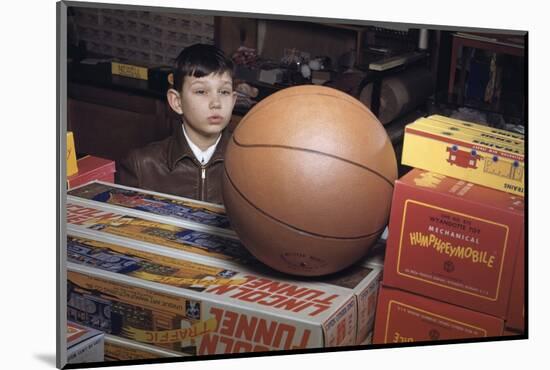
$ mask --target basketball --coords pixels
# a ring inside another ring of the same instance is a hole
[[[389,138],[380,122],[360,101],[338,90],[326,87],[306,85],[284,89],[265,98],[245,115],[235,130],[226,151],[223,191],[224,204],[231,224],[243,244],[257,259],[276,270],[294,275],[311,276],[325,275],[344,269],[362,258],[384,230],[388,220],[394,182],[397,176],[396,157]]]

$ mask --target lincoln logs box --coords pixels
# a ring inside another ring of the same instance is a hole
[[[525,175],[524,152],[525,147],[523,136],[506,131],[494,129],[484,126],[435,115],[420,119],[406,126],[405,131],[402,158],[402,164],[431,171],[518,195],[524,195],[524,179]]]
[[[518,249],[523,248],[524,208],[524,198],[518,196],[419,169],[413,169],[395,183],[386,251],[384,275],[384,283],[389,286],[413,292],[502,318],[507,314]]]
[[[503,325],[503,320],[489,315],[435,300],[400,290],[382,286],[379,293],[373,344],[398,343],[475,338],[493,337],[502,335]]]
[[[67,324],[67,363],[101,362],[104,361],[104,335],[101,331],[80,325],[74,322],[68,321]]]
[[[342,273],[319,280],[294,281],[259,264],[235,238],[220,227],[180,220],[175,217],[69,196],[67,202],[68,312],[69,318],[96,328],[114,337],[187,355],[195,355],[326,347],[358,344],[366,339],[373,326],[374,311],[381,269],[359,265]]]

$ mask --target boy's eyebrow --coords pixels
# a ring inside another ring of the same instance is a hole
[[[200,84],[208,84],[208,82],[203,80],[198,79],[191,82],[191,85]],[[221,80],[222,84],[226,85],[227,84],[232,85],[232,81],[230,80]]]

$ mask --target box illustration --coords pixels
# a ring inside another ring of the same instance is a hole
[[[68,321],[67,324],[67,362],[72,364],[90,362],[99,362],[103,361],[104,355],[104,335],[101,331],[80,325],[74,322]]]
[[[213,258],[224,259],[235,263],[239,262],[248,264],[258,263],[236,238],[225,235],[220,235],[215,228],[208,232],[173,225],[174,221],[167,217],[163,219],[164,223],[130,215],[119,208],[115,208],[98,202],[93,203],[67,196],[67,229],[84,232],[92,232],[119,238],[130,239],[146,244],[154,248],[160,246]]]
[[[190,225],[185,222],[223,229],[219,232],[226,232],[236,235],[230,229],[229,221],[222,206],[215,205],[190,199],[167,195],[119,185],[99,182],[96,181],[68,191],[68,195],[97,202],[120,207],[126,210],[134,210],[171,218],[182,221],[182,226]]]
[[[68,310],[70,318],[104,331],[108,334],[191,355],[331,346],[352,345],[365,338],[373,325],[373,307],[362,322],[358,321],[358,296],[376,297],[381,270],[359,267],[348,275],[334,276],[331,281],[305,282],[259,274],[250,269],[232,270],[225,267],[225,261],[212,259],[208,264],[172,258],[167,248],[157,248],[157,253],[151,253],[130,241],[124,246],[79,236],[68,235],[68,270],[69,290]],[[201,259],[188,253],[189,258]]]
[[[113,272],[179,287],[183,287],[199,291],[205,290],[207,286],[215,284],[222,285],[238,285],[246,281],[242,279],[233,279],[237,272],[222,267],[210,266],[200,263],[172,258],[146,252],[107,242],[95,240],[85,237],[80,237],[76,235],[67,235],[67,261],[81,265],[95,268],[105,271]]]
[[[503,318],[507,313],[512,279],[518,250],[522,246],[524,222],[524,201],[521,197],[419,169],[414,169],[396,182],[393,198],[385,260],[384,283],[389,286],[413,292]]]
[[[442,340],[490,337],[501,336],[503,328],[503,320],[495,317],[414,294],[397,289],[389,288],[383,285],[380,290],[378,302],[373,344],[416,342]]]
[[[68,308],[70,316],[97,326],[107,333],[193,355],[262,351],[301,348],[316,348],[328,345],[352,345],[356,334],[348,331],[347,323],[354,320],[354,301],[348,296],[343,296],[335,290],[323,291],[302,286],[298,287],[246,275],[247,282],[239,286],[229,285],[213,285],[202,292],[174,287],[90,268],[69,264],[69,297]]]
[[[402,158],[402,164],[438,173],[496,189],[518,195],[524,195],[524,148],[519,140],[508,142],[497,135],[488,136],[481,131],[466,128],[433,120],[429,118],[421,118],[406,126],[405,131]]]

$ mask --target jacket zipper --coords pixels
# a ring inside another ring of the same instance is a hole
[[[225,161],[222,159],[217,159],[213,161],[211,161],[206,165],[200,165],[201,171],[201,175],[199,192],[200,198],[199,200],[204,201],[208,201],[207,199],[206,178],[206,173],[207,167],[217,163]]]
[[[206,191],[205,187],[206,175],[206,168],[205,166],[201,166],[201,195],[200,199],[201,201],[205,201],[206,199]]]

